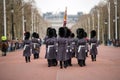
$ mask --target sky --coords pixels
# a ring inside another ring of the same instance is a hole
[[[102,0],[34,0],[36,1],[36,5],[39,9],[41,13],[52,12],[55,14],[60,12],[61,11],[65,11],[65,7],[67,7],[67,14],[77,14],[77,12],[89,13],[89,12],[91,9],[92,8],[100,2]]]

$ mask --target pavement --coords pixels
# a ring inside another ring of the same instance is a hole
[[[0,80],[120,80],[120,47],[116,48],[116,47],[100,45],[98,48],[97,62],[92,62],[91,59],[90,54],[86,61],[86,66],[84,67],[80,67],[77,63],[77,62],[76,58],[73,58],[72,61],[73,66],[71,67],[60,69],[59,65],[55,67],[47,67],[47,60],[44,58],[45,54],[45,47],[44,45],[41,47],[40,58],[36,60],[33,59],[33,54],[31,57],[31,61],[30,63],[26,63],[24,58],[23,55],[23,50],[18,50],[14,52],[9,52],[6,57],[0,56]],[[1,51],[0,53],[1,55]]]

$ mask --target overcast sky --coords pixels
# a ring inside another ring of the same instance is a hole
[[[77,14],[77,12],[89,13],[90,9],[92,8],[100,2],[102,0],[35,0],[38,8],[40,9],[42,13],[49,12],[57,13],[61,11],[65,11],[65,7],[67,7],[67,13],[70,14]]]

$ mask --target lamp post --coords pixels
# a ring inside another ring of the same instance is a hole
[[[94,12],[92,16],[92,22],[93,20],[92,25],[93,23],[93,29],[92,27],[93,31],[95,27],[94,22]]]
[[[3,6],[4,10],[3,8],[4,16],[4,36],[6,36],[6,0],[3,0]]]
[[[12,22],[11,28],[12,26],[11,30],[12,36],[12,40],[14,40],[15,39],[14,34],[14,17],[13,13],[14,13],[13,5],[13,1],[12,0],[11,7],[11,24]]]
[[[88,28],[89,40],[90,38],[90,18],[88,16]]]
[[[115,39],[117,40],[118,39],[118,35],[117,30],[118,29],[117,25],[118,27],[117,22],[117,0],[114,0],[115,10]]]
[[[106,18],[104,24],[105,24],[104,33],[104,42],[105,40],[104,44],[107,45],[107,26],[108,22]]]
[[[24,25],[25,23],[24,30],[26,33],[26,19],[24,19]]]
[[[100,11],[98,9],[98,42],[100,39]]]
[[[107,5],[108,9],[108,39],[110,40],[111,39],[110,26],[111,26],[110,23],[110,3],[109,1]]]
[[[24,7],[24,2],[22,0],[22,8],[23,6],[22,11],[22,26],[23,32],[22,30],[23,35],[23,39],[24,41],[24,36],[25,32],[24,23],[25,22],[24,19],[24,9],[23,5]]]

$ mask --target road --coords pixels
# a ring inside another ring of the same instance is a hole
[[[31,57],[31,61],[30,63],[26,63],[23,56],[21,55],[23,54],[22,51],[24,50],[18,50],[14,52],[9,52],[6,57],[0,56],[0,80],[120,80],[120,47],[118,48],[110,46],[108,47],[109,46],[100,45],[98,49],[99,53],[98,52],[97,60],[96,62],[92,62],[90,56],[90,54],[88,58],[87,57],[86,64],[88,66],[82,67],[78,66],[76,58],[73,58],[72,61],[73,66],[71,67],[60,69],[59,65],[55,67],[47,67],[47,60],[44,58],[45,54],[45,47],[44,44],[41,48],[40,57],[38,60],[34,60],[32,55]]]

